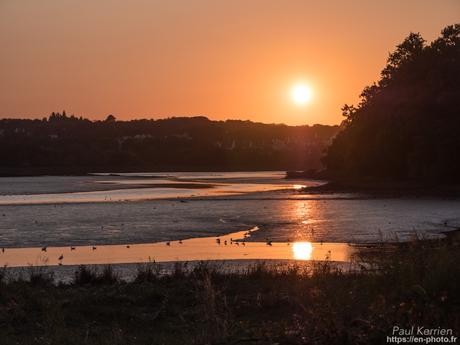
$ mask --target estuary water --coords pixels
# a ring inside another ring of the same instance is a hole
[[[55,176],[0,178],[0,248],[25,248],[148,244],[199,238],[212,238],[257,228],[245,238],[246,242],[264,244],[268,242],[359,243],[386,241],[406,241],[415,237],[430,238],[443,236],[444,232],[460,227],[460,199],[422,198],[374,198],[357,194],[305,194],[301,187],[317,185],[323,182],[312,180],[285,180],[283,172],[171,173],[94,174],[89,176]]]

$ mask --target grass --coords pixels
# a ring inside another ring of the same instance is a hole
[[[82,266],[76,271],[73,282],[66,284],[55,283],[50,273],[38,268],[31,269],[27,277],[9,279],[6,271],[0,271],[0,344],[257,344],[384,344],[393,326],[408,327],[415,325],[452,328],[457,333],[460,329],[460,253],[457,239],[450,238],[442,241],[418,241],[396,245],[384,245],[361,250],[355,269],[344,273],[330,262],[279,266],[260,263],[238,273],[226,273],[206,262],[193,266],[178,263],[171,274],[166,274],[154,263],[139,266],[136,278],[131,282],[122,281],[110,266],[98,270]]]

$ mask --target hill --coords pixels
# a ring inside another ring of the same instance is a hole
[[[321,164],[320,160],[324,150],[338,130],[338,126],[290,126],[278,124],[265,124],[246,121],[212,121],[204,117],[182,117],[154,120],[118,121],[110,114],[105,121],[92,121],[63,113],[55,113],[41,120],[19,119],[0,119],[0,174],[6,175],[63,173],[74,174],[96,171],[141,171],[194,170],[239,170],[296,169],[319,168]]]

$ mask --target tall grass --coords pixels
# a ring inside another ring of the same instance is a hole
[[[170,272],[157,263],[139,264],[136,276],[131,282],[123,282],[113,267],[107,266],[100,270],[83,266],[78,267],[73,281],[68,284],[52,284],[46,271],[36,270],[25,279],[4,279],[0,286],[0,337],[2,344],[249,344],[383,344],[393,325],[408,326],[445,327],[460,331],[460,253],[457,240],[451,238],[443,241],[415,241],[403,244],[380,244],[361,249],[350,269],[343,269],[331,262],[278,264],[260,262],[236,271],[229,271],[225,266],[204,262],[194,264],[176,263]]]
[[[74,279],[73,283],[76,285],[91,285],[114,284],[119,283],[120,281],[119,275],[115,272],[112,266],[108,265],[104,267],[101,272],[96,268],[89,268],[86,266],[79,266],[74,275]]]

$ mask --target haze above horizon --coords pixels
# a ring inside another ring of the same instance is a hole
[[[117,0],[82,1],[62,0],[23,1],[1,0],[0,8],[0,118],[41,118],[64,108],[70,113],[94,119],[102,119],[113,113],[118,119],[155,118],[202,115],[214,120],[239,119],[268,123],[305,124],[338,124],[342,119],[340,108],[345,103],[356,103],[363,88],[377,80],[389,53],[411,32],[420,32],[427,41],[434,40],[446,25],[458,22],[460,2],[455,0],[423,2],[413,0],[403,1],[369,2],[364,0],[315,2],[311,1],[243,0],[222,1],[204,0],[179,1]]]

